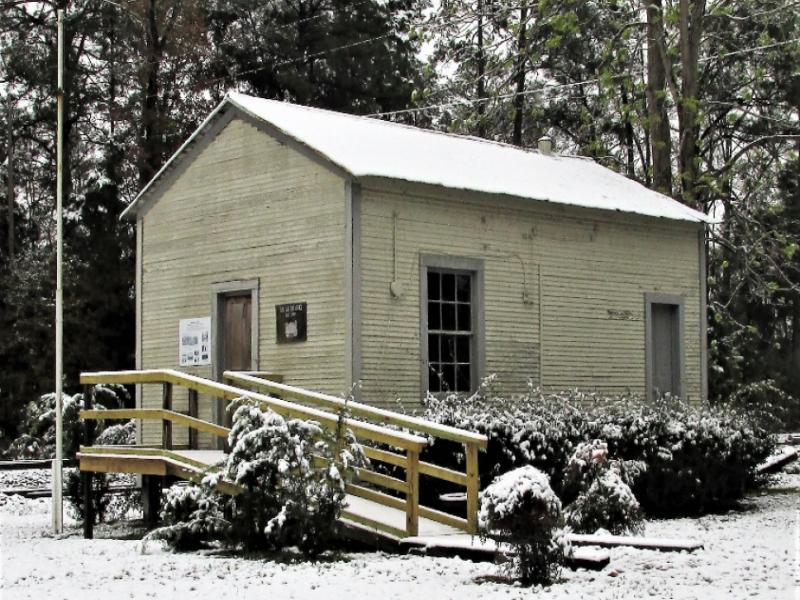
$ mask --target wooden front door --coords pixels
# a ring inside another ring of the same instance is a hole
[[[251,293],[242,294],[226,295],[220,298],[221,302],[220,316],[221,320],[221,341],[222,345],[220,354],[221,362],[220,374],[227,370],[252,371],[252,304]],[[232,416],[225,410],[223,422],[226,426],[230,426]]]
[[[245,295],[232,295],[223,297],[222,316],[223,349],[222,356],[222,370],[251,370],[252,347],[251,330],[252,332],[251,296],[249,292]]]

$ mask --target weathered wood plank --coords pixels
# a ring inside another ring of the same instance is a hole
[[[467,500],[467,511],[468,531],[473,534],[477,534],[478,528],[477,516],[479,505],[479,490],[480,482],[479,478],[478,449],[476,446],[470,444],[465,447],[466,454]]]
[[[357,478],[362,481],[404,493],[408,493],[408,482],[363,468],[358,470]]]
[[[420,474],[430,476],[464,486],[468,486],[468,476],[464,473],[456,471],[430,463],[421,461],[419,470]]]
[[[439,511],[423,505],[420,505],[419,510],[419,516],[447,525],[451,526],[466,532],[469,530],[469,524],[467,520],[462,518],[445,512]]]
[[[419,453],[409,451],[407,456],[406,475],[406,534],[411,536],[419,534],[419,518],[420,514],[419,497]]]
[[[227,437],[230,429],[196,418],[173,411],[169,411],[162,409],[110,409],[106,410],[82,410],[79,415],[81,419],[94,420],[113,420],[132,419],[155,420],[166,420],[220,437]]]
[[[567,539],[574,546],[590,546],[611,547],[626,546],[641,549],[648,549],[664,551],[692,551],[703,548],[703,543],[688,539],[652,538],[629,536],[574,534],[568,534]]]
[[[364,453],[368,458],[397,466],[405,467],[406,463],[406,456],[399,454],[366,446],[362,446]]]
[[[346,509],[341,512],[342,518],[358,523],[385,533],[396,538],[400,538],[405,537],[405,531],[359,514]]]
[[[359,497],[375,502],[382,505],[404,511],[406,510],[406,501],[402,499],[368,488],[354,484],[347,484],[346,489],[347,493]]]
[[[781,452],[768,458],[762,463],[756,467],[756,472],[759,474],[765,474],[777,472],[784,466],[796,460],[800,457],[800,452],[795,448],[784,448]]]
[[[78,457],[81,471],[112,473],[132,473],[163,476],[167,474],[166,466],[161,458],[156,456],[151,457],[145,456],[123,456],[92,454],[86,454],[80,453]]]

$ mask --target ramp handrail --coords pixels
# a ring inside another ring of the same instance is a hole
[[[237,384],[254,386],[265,392],[293,398],[330,409],[341,410],[346,407],[349,414],[366,419],[376,423],[383,423],[402,427],[439,438],[467,444],[472,443],[485,450],[488,441],[486,436],[476,433],[388,410],[353,401],[346,401],[337,397],[321,393],[314,392],[255,376],[248,372],[224,371],[223,378]]]
[[[374,422],[345,417],[342,422],[361,441],[365,440],[403,450],[405,454],[364,445],[364,452],[370,459],[399,467],[406,472],[402,479],[368,469],[359,469],[358,480],[404,494],[404,499],[356,484],[348,484],[348,493],[394,508],[405,510],[406,526],[403,531],[371,521],[361,523],[380,528],[389,534],[413,536],[418,534],[420,516],[472,533],[477,533],[478,487],[478,452],[488,443],[485,436],[354,402],[348,402],[336,397],[260,378],[250,373],[226,372],[224,376],[228,381],[259,388],[255,391],[169,369],[136,371],[94,372],[81,373],[80,382],[87,387],[87,405],[80,415],[88,424],[93,420],[130,418],[162,421],[162,447],[170,451],[172,447],[172,423],[221,437],[230,431],[225,427],[172,410],[172,386],[187,388],[196,405],[197,393],[227,400],[244,397],[254,400],[283,416],[315,421],[328,430],[338,428],[342,411]],[[92,385],[113,384],[159,384],[163,386],[163,408],[99,410],[91,410]],[[465,487],[467,494],[467,520],[419,504],[419,475],[441,479]],[[418,456],[429,440],[416,434],[387,427],[383,424],[402,427],[465,445],[466,473],[422,461]],[[284,398],[292,398],[315,406],[302,405]],[[283,396],[278,399],[263,392]],[[345,515],[358,521],[358,515]]]
[[[338,425],[339,418],[336,414],[305,406],[255,392],[169,369],[157,370],[81,373],[80,384],[116,383],[121,384],[155,383],[176,385],[225,400],[230,400],[241,397],[247,397],[260,402],[281,415],[290,417],[316,421],[327,427],[334,427]],[[428,442],[422,437],[351,419],[345,419],[344,423],[355,435],[408,450],[420,451]]]

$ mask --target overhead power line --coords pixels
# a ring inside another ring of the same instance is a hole
[[[740,50],[718,54],[719,55],[705,57],[700,59],[699,62],[703,63],[715,58],[723,59],[732,56],[751,53],[767,49],[784,46],[793,43],[800,42],[800,38],[794,38],[788,40]]]
[[[428,106],[369,114],[364,116],[377,117],[394,116],[441,108],[447,108],[460,105],[467,105],[498,100],[508,99],[520,96],[526,96],[535,94],[554,89],[560,89],[576,87],[582,85],[599,82],[599,78],[564,84],[547,85],[534,89],[528,90],[521,92],[515,92],[474,99],[461,99],[444,103]],[[617,79],[628,76],[627,75],[617,75],[611,79]]]
[[[509,99],[519,96],[526,96],[541,93],[549,90],[580,86],[600,82],[600,77],[564,84],[546,85],[534,89],[472,99],[463,99],[425,106],[370,114],[365,116],[376,117],[383,117],[414,113],[462,105],[470,105],[499,100]],[[704,57],[698,62],[707,62],[713,59],[723,59],[729,56],[755,53],[761,51],[794,43],[800,42],[800,37],[765,45]],[[626,73],[610,77],[611,81],[627,77],[630,75]]]

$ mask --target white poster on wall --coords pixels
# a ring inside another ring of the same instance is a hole
[[[211,316],[187,319],[180,319],[179,324],[179,366],[195,366],[211,364]]]

